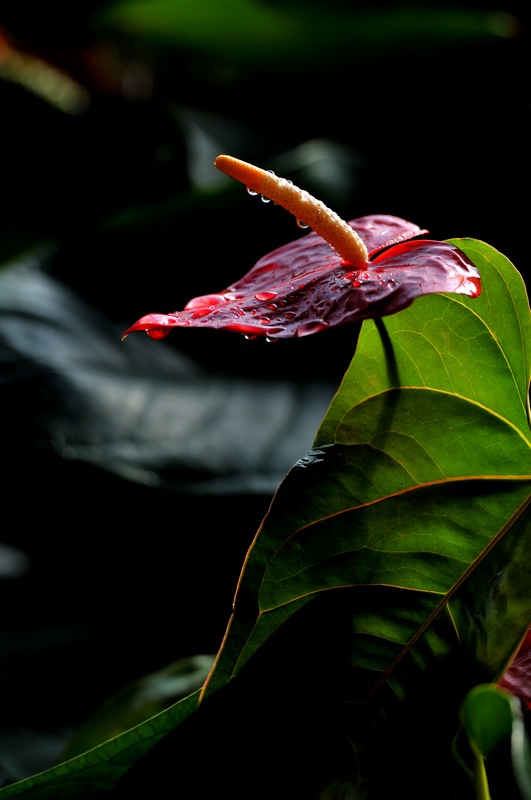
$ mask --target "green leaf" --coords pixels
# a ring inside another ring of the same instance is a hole
[[[471,690],[466,697],[462,705],[461,714],[462,721],[471,743],[474,748],[484,759],[492,755],[502,742],[510,738],[515,714],[514,710],[518,704],[510,694],[494,685],[480,685]],[[516,714],[521,718],[522,714]]]
[[[365,759],[359,761],[360,780],[383,781],[380,766],[384,735],[390,752],[402,752],[394,767],[409,775],[421,761],[437,770],[434,752],[449,745],[459,703],[473,684],[498,677],[529,622],[528,552],[531,545],[531,442],[527,401],[531,368],[531,318],[523,279],[505,257],[480,241],[453,240],[481,270],[484,294],[475,300],[442,295],[420,298],[408,309],[378,322],[364,322],[355,357],[316,437],[314,449],[293,467],[278,491],[250,551],[240,579],[233,617],[204,697],[241,677],[289,621],[320,642],[319,625],[334,625],[333,615],[349,615],[343,633],[348,664],[341,693],[350,710],[348,737]],[[431,706],[437,696],[437,725],[424,735],[423,709]],[[414,708],[412,728],[401,751],[405,727],[402,708]],[[336,593],[338,604],[316,602]],[[308,606],[315,604],[315,612],[308,625]],[[420,777],[419,797],[426,790]]]
[[[492,684],[484,684],[473,688],[466,696],[461,708],[462,723],[473,751],[477,758],[485,762],[487,777],[492,766],[502,763],[505,769],[502,773],[502,791],[508,792],[513,780],[522,798],[531,800],[531,744],[526,730],[519,700],[508,692]],[[501,757],[506,754],[508,757],[503,762]],[[500,782],[499,774],[496,781]]]
[[[4,800],[11,798],[25,798],[25,800],[91,800],[108,794],[126,771],[164,736],[196,710],[199,694],[198,690],[165,711],[92,749],[47,770],[0,789],[0,797]]]
[[[518,542],[530,538],[531,438],[527,413],[527,397],[531,367],[531,322],[526,291],[521,276],[505,257],[484,243],[465,239],[453,240],[481,270],[484,291],[478,299],[441,295],[419,298],[409,309],[380,321],[364,322],[355,356],[316,438],[314,450],[294,466],[281,486],[245,563],[226,641],[208,685],[207,694],[231,679],[282,623],[320,592],[347,587],[363,587],[364,608],[353,610],[352,666],[358,671],[354,695],[363,700],[387,683],[395,684],[399,665],[408,654],[421,659],[416,645],[437,619],[446,619],[444,635],[437,634],[428,647],[434,652],[451,650],[465,634],[452,614],[453,597],[464,629],[465,623],[458,594],[474,574],[485,584],[512,560],[500,542],[513,530],[512,549],[520,554]],[[506,659],[527,625],[520,605],[513,623],[505,626]],[[486,666],[494,671],[501,667],[499,651],[496,661]],[[367,599],[368,587],[372,587],[374,610]],[[488,558],[494,550],[503,560]]]
[[[140,724],[145,720],[153,717],[201,688],[212,666],[214,658],[209,655],[198,655],[180,659],[153,673],[144,676],[107,699],[74,734],[62,753],[61,762],[70,759]]]

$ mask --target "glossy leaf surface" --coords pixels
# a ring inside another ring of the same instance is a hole
[[[350,322],[392,314],[409,306],[415,298],[429,293],[452,292],[475,297],[481,292],[479,273],[476,268],[460,250],[446,242],[427,240],[407,241],[426,232],[410,222],[388,215],[372,215],[349,221],[349,225],[358,233],[368,250],[370,259],[362,268],[356,269],[350,266],[319,236],[313,232],[278,249],[260,259],[246,275],[223,291],[194,298],[188,302],[184,310],[168,314],[148,314],[136,322],[124,335],[137,331],[145,331],[154,338],[162,338],[175,327],[206,327],[271,338],[299,337]]]

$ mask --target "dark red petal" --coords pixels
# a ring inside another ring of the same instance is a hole
[[[498,684],[518,697],[526,704],[527,708],[531,711],[531,626],[527,632],[522,643],[514,657],[508,666],[504,674]]]
[[[247,275],[222,292],[193,298],[183,310],[168,315],[152,314],[142,318],[125,333],[142,330],[159,339],[173,327],[190,326],[223,329],[248,335],[275,338],[302,336],[350,322],[392,314],[410,305],[416,297],[433,292],[449,292],[477,296],[481,290],[479,273],[462,252],[452,245],[438,241],[411,241],[394,246],[361,269],[352,269],[319,237],[311,234],[274,251],[259,260]]]
[[[391,248],[375,258],[371,263],[371,271],[377,271],[383,268],[387,276],[394,275],[400,284],[401,304],[406,294],[410,295],[408,305],[418,296],[431,293],[456,293],[474,297],[481,293],[481,284],[479,272],[463,252],[449,243],[435,240],[422,240],[403,243]],[[386,313],[395,313],[390,308]]]
[[[344,289],[349,287],[341,276],[345,271],[345,265],[334,250],[319,236],[312,232],[270,253],[258,261],[248,274],[221,293],[194,298],[187,303],[184,311],[171,314],[150,314],[142,318],[125,332],[123,338],[133,331],[144,330],[153,338],[163,338],[175,326],[201,326],[233,330],[250,335],[285,336],[303,335],[340,322],[313,319],[322,304],[329,306],[337,304],[344,293],[339,291],[337,286],[326,287],[326,276],[332,276],[331,284],[335,284],[334,270],[337,270]],[[400,218],[389,215],[368,215],[348,222],[360,235],[366,245],[370,255],[390,245],[427,232],[416,225]],[[308,284],[321,286],[323,292],[331,291],[331,303],[322,298],[314,309],[304,298]],[[359,292],[354,301],[350,300],[350,312],[367,306]],[[273,325],[272,311],[277,311]]]
[[[367,215],[348,222],[361,237],[369,252],[369,258],[377,252],[385,248],[427,233],[429,232],[406,220],[394,216],[382,214],[378,215]]]

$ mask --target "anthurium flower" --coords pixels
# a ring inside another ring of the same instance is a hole
[[[229,156],[219,156],[214,163],[222,171],[245,184],[250,194],[257,194],[282,206],[294,214],[300,227],[312,229],[310,233],[265,255],[242,278],[223,290],[191,299],[182,310],[166,314],[154,313],[144,316],[125,332],[123,338],[133,331],[145,331],[153,338],[163,338],[175,327],[205,327],[237,332],[252,338],[262,336],[272,339],[303,336],[346,323],[393,314],[407,307],[419,296],[431,293],[455,293],[476,297],[482,292],[479,272],[462,251],[447,242],[413,238],[429,232],[412,223],[397,217],[383,214],[365,216],[346,222],[311,195],[272,173]]]
[[[529,717],[531,720],[531,625],[530,625],[519,648],[498,683],[503,688],[520,698],[526,709]]]

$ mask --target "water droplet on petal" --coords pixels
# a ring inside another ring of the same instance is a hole
[[[270,292],[264,291],[266,292],[259,292],[254,295],[255,299],[261,302],[266,302],[273,299],[277,296],[277,292],[268,291]]]
[[[254,190],[249,187],[246,187],[248,194],[252,196],[255,196],[259,193],[258,192]]]
[[[210,314],[211,314],[212,310],[210,307],[201,307],[203,308],[199,308],[194,312],[193,317],[194,319],[206,316]]]
[[[222,304],[227,301],[227,297],[223,294],[212,294],[195,297],[191,299],[185,306],[185,310],[189,310],[195,308],[204,308],[206,307],[210,309],[215,305]]]
[[[150,330],[146,330],[146,334],[151,338],[157,340],[163,339],[168,335],[169,331],[164,329],[152,329]]]
[[[305,223],[301,220],[297,219],[297,226],[302,229],[306,229],[309,228],[309,225]]]
[[[262,202],[267,203],[269,203],[271,199],[263,195],[261,197]]]
[[[296,333],[298,337],[301,337],[315,333],[316,333],[324,329],[326,326],[325,324],[317,321],[314,321],[302,324],[298,328]]]

